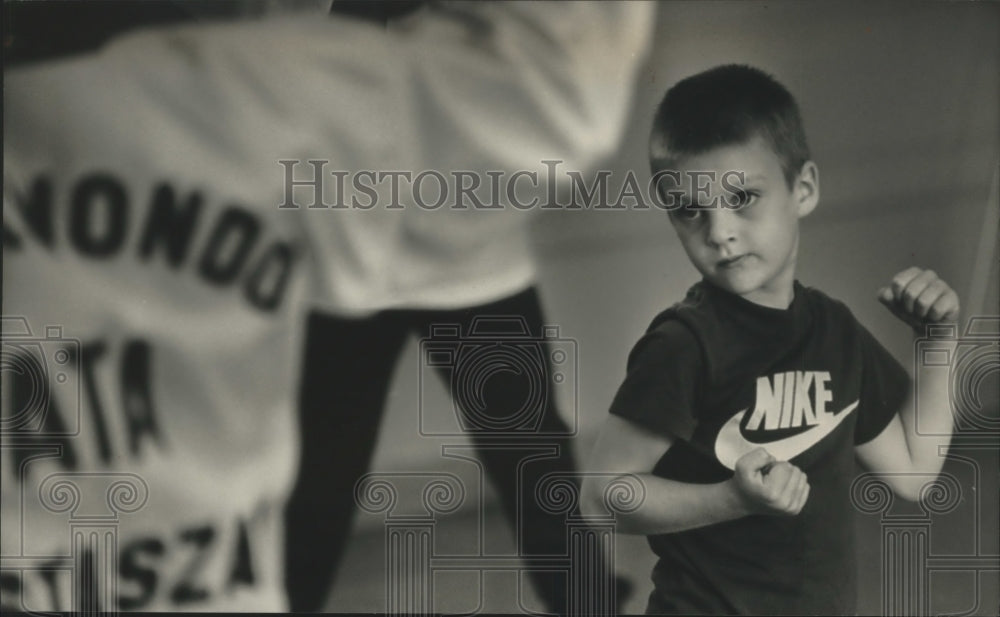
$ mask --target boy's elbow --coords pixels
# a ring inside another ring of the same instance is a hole
[[[920,487],[922,483],[919,485],[915,482],[907,480],[903,480],[892,484],[893,492],[896,496],[909,502],[917,502],[920,498]]]
[[[605,481],[601,478],[597,477],[585,477],[581,484],[580,500],[579,507],[582,515],[589,518],[607,516],[608,512],[605,506],[603,497]]]
[[[921,474],[904,475],[897,477],[891,484],[894,494],[898,497],[907,501],[916,503],[927,497],[939,477],[939,473],[919,473]]]
[[[642,500],[644,493],[644,489],[641,485],[641,481],[636,475],[629,473],[603,474],[599,476],[585,478],[581,484],[579,508],[581,514],[588,518],[614,518],[619,525],[628,519],[627,513],[634,511],[637,505],[636,499]]]

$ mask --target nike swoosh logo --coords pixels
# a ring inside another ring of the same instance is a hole
[[[764,444],[750,442],[745,438],[740,429],[741,423],[749,408],[738,412],[723,425],[716,439],[715,452],[717,459],[729,469],[735,469],[735,462],[744,455],[759,447],[763,447],[778,460],[786,461],[804,452],[827,436],[843,422],[858,405],[859,401],[855,401],[836,414],[823,414],[822,420],[805,431],[785,438]]]

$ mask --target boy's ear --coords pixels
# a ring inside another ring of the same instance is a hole
[[[820,192],[819,187],[819,175],[818,168],[813,161],[807,161],[803,165],[793,186],[793,196],[796,202],[798,210],[798,216],[803,217],[812,212],[818,204]]]

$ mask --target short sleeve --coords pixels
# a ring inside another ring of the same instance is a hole
[[[696,424],[696,409],[697,389],[704,364],[697,339],[681,322],[669,321],[643,336],[635,345],[629,355],[626,376],[611,404],[610,413],[632,421],[656,433],[667,435],[675,439],[690,440]]]
[[[855,444],[859,445],[872,440],[882,432],[906,401],[911,385],[911,381],[909,375],[896,359],[861,324],[857,324],[862,364],[861,391],[861,412],[855,428]]]

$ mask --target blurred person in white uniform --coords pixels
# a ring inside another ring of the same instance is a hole
[[[246,19],[155,24],[114,37],[98,49],[5,68],[4,123],[3,311],[5,363],[0,594],[5,610],[55,610],[102,607],[124,610],[271,610],[319,608],[339,552],[341,527],[302,514],[318,504],[353,504],[353,495],[329,484],[353,473],[337,464],[368,464],[364,453],[345,451],[340,459],[316,459],[317,440],[339,434],[358,444],[368,439],[343,406],[305,406],[300,422],[295,418],[295,388],[301,367],[303,316],[315,304],[340,324],[380,319],[386,309],[460,310],[530,293],[534,272],[526,253],[526,217],[505,208],[492,213],[443,209],[426,217],[412,208],[332,211],[286,208],[282,161],[326,160],[333,170],[437,169],[529,169],[545,158],[560,158],[569,169],[586,169],[615,146],[653,19],[648,5],[434,3],[388,26],[314,10]],[[81,488],[80,499],[101,498],[111,476],[133,484],[131,499],[107,502],[118,511],[112,556],[71,546],[70,526],[80,509],[66,510],[57,489],[64,480]],[[111,567],[116,585],[106,589],[87,567]],[[355,362],[374,353],[375,344],[368,338]],[[379,366],[355,385],[377,383]]]

